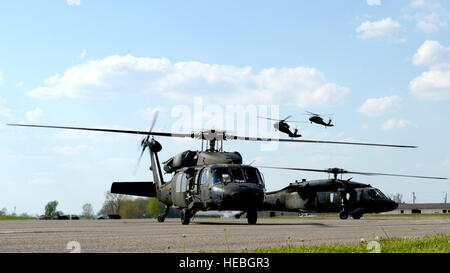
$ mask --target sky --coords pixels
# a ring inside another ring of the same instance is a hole
[[[42,214],[46,203],[53,200],[59,200],[58,209],[66,213],[80,214],[84,203],[91,203],[96,211],[100,210],[105,194],[113,181],[152,181],[148,157],[143,159],[136,174],[132,174],[139,154],[140,136],[11,127],[6,123],[20,123],[145,130],[149,128],[155,111],[160,111],[154,131],[189,132],[210,128],[223,129],[239,135],[267,135],[285,137],[273,131],[270,122],[256,116],[282,118],[292,114],[293,126],[307,139],[418,145],[418,149],[406,149],[316,144],[267,144],[230,141],[225,143],[225,151],[240,151],[246,163],[320,169],[339,167],[352,171],[377,172],[450,177],[450,118],[450,2],[433,0],[251,1],[112,1],[70,0],[22,1],[0,2],[0,208],[7,208],[8,212]],[[352,180],[373,185],[387,194],[401,193],[405,202],[412,202],[412,192],[416,193],[416,202],[443,202],[446,192],[450,192],[450,182],[407,178],[354,176]],[[321,179],[324,174],[281,171],[263,169],[267,191],[280,189],[297,179]],[[201,149],[200,141],[158,138],[163,147],[159,157],[164,160],[182,151]],[[332,116],[335,127],[328,128],[308,123],[305,110]]]

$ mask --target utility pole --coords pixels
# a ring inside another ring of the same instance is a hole
[[[413,194],[413,204],[415,204],[416,198],[415,192],[411,193]]]
[[[444,201],[445,205],[447,202],[447,192],[445,192],[445,196]]]

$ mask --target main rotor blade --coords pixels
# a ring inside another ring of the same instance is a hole
[[[93,131],[104,132],[121,133],[143,135],[149,135],[170,137],[189,138],[198,138],[202,139],[204,134],[192,133],[188,134],[178,133],[154,132],[142,131],[130,130],[116,129],[94,128],[76,127],[56,126],[42,125],[20,124],[8,124],[6,125],[13,126],[47,128],[64,129]],[[407,148],[417,148],[417,146],[404,145],[386,144],[370,143],[350,142],[328,141],[297,139],[264,138],[258,137],[246,137],[231,135],[225,135],[225,139],[223,138],[223,134],[220,132],[220,140],[234,140],[253,141],[263,141],[268,142],[272,141],[277,142],[308,143],[325,144],[334,144],[353,145],[376,146],[388,147]]]
[[[8,124],[6,125],[13,126],[29,127],[46,128],[63,129],[80,130],[95,131],[104,132],[123,133],[127,134],[148,135],[162,136],[171,137],[193,137],[193,134],[180,134],[176,133],[156,132],[130,130],[114,129],[96,128],[74,127],[58,126],[41,125],[21,124],[20,124]]]
[[[306,113],[312,115],[318,116],[320,115],[312,112],[306,111],[305,110]]]
[[[280,121],[285,121],[293,116],[291,115],[288,116],[282,120]]]
[[[346,173],[351,174],[369,175],[370,176],[374,175],[375,176],[386,176],[405,177],[414,178],[433,179],[446,180],[449,178],[441,177],[437,177],[423,176],[407,175],[399,174],[381,173],[374,173],[362,172],[358,172],[346,171]]]
[[[266,117],[262,117],[258,116],[258,118],[270,120],[275,121],[281,121],[277,119],[268,118]]]
[[[265,166],[254,166],[257,168],[265,168],[276,169],[287,170],[302,171],[319,172],[329,173],[328,172],[328,170],[317,169],[299,168],[283,167]]]
[[[237,140],[252,141],[266,141],[271,142],[269,141],[280,142],[287,142],[304,143],[327,144],[334,144],[353,145],[376,146],[388,147],[407,148],[417,148],[418,146],[405,145],[389,144],[370,143],[352,142],[327,141],[313,140],[301,139],[290,139],[268,138],[252,137],[230,136],[230,135],[226,137],[229,138]]]
[[[414,178],[433,179],[446,180],[449,178],[441,177],[420,176],[412,175],[395,174],[385,173],[378,173],[360,172],[356,172],[343,170],[340,172],[338,172],[338,174],[342,173],[349,174],[370,175],[377,176],[377,175],[388,176],[403,177]],[[321,169],[316,169],[298,168],[284,167],[262,166],[256,166],[254,167],[261,168],[281,169],[286,170],[305,171],[318,172],[329,173],[333,173],[332,170],[326,169],[325,170]]]

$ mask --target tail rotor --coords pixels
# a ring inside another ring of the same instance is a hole
[[[152,123],[149,130],[149,134],[141,140],[141,152],[137,162],[135,166],[134,173],[135,175],[143,155],[146,149],[149,146],[149,142],[150,134],[152,131],[157,119],[159,112],[160,111],[156,111],[154,114]]]

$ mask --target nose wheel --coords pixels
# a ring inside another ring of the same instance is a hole
[[[339,213],[339,218],[344,220],[348,218],[349,214],[347,211],[344,210]]]
[[[247,216],[248,224],[252,225],[256,224],[257,220],[257,211],[255,210],[250,210],[248,211],[247,212]]]
[[[187,208],[185,208],[181,210],[181,221],[183,225],[188,225],[190,222],[191,217],[191,213],[189,209]]]

